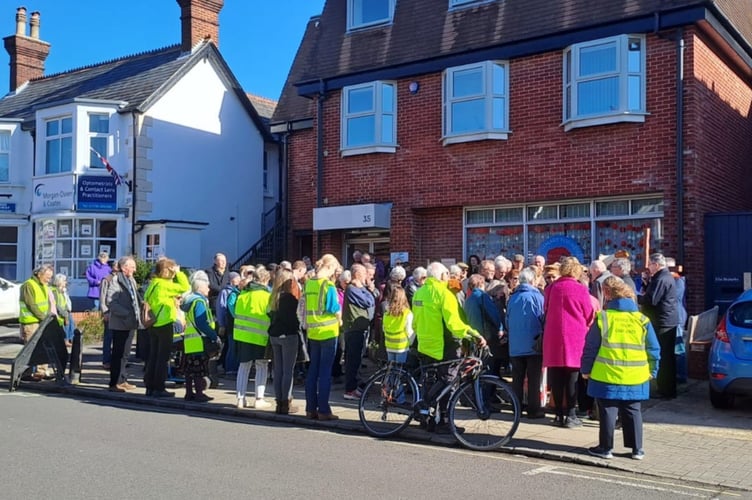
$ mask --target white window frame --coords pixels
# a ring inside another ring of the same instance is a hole
[[[341,156],[348,156],[373,153],[395,153],[397,146],[397,132],[398,90],[396,82],[390,81],[376,81],[362,84],[342,88],[341,113]],[[348,145],[348,123],[350,119],[374,115],[374,143],[354,146]],[[372,106],[370,111],[352,113],[348,113],[348,98],[350,92],[370,88],[373,94]],[[393,115],[392,135],[393,141],[388,142],[382,141],[382,123],[383,115]],[[393,89],[393,108],[392,113],[383,111],[383,90],[387,85]]]
[[[12,134],[10,130],[0,130],[0,157],[6,157],[7,159],[8,170],[7,171],[7,178],[2,178],[0,175],[0,184],[9,184],[11,180],[11,154],[10,156],[11,148],[11,140]]]
[[[44,175],[53,175],[67,173],[72,173],[75,171],[75,167],[73,163],[73,159],[75,151],[75,143],[74,136],[76,124],[72,115],[62,115],[64,116],[59,116],[47,118],[44,121],[44,130],[45,134],[44,139],[44,161],[43,163]],[[56,140],[60,140],[61,149],[60,154],[60,162],[61,160],[60,170],[56,172],[49,172],[48,169],[47,145],[50,140]],[[64,138],[71,138],[71,147],[70,170],[62,171],[62,143]],[[51,122],[59,122],[59,133],[55,135],[49,136],[47,134],[47,125]],[[62,133],[62,127],[63,121],[70,118],[71,122],[71,133]]]
[[[565,131],[576,128],[625,122],[643,123],[647,114],[646,108],[646,41],[643,35],[620,35],[613,37],[600,39],[572,45],[565,50],[563,56],[563,92],[562,111],[563,123]],[[617,76],[619,80],[619,104],[617,109],[595,114],[577,115],[579,95],[576,88],[579,83],[601,79],[609,75]],[[607,44],[616,44],[616,68],[614,72],[578,77],[580,61],[580,53],[584,49]],[[629,77],[640,76],[640,99],[639,110],[629,110]],[[640,72],[630,72],[628,66],[628,55],[630,44],[634,39],[640,42]]]
[[[396,0],[381,0],[388,3],[389,14],[387,18],[364,23],[357,23],[355,19],[356,2],[369,2],[375,0],[347,0],[347,30],[350,31],[374,26],[378,26],[391,23],[393,19]]]
[[[99,153],[105,158],[109,158],[110,154],[110,123],[109,123],[111,115],[105,112],[87,112],[87,119],[86,127],[87,135],[87,141],[90,163],[92,163],[92,154],[90,149],[92,146],[92,138],[104,138],[106,141],[106,146],[104,151],[98,150]],[[91,132],[90,129],[91,117],[94,116],[106,117],[109,130],[105,133],[101,132]],[[104,164],[97,158],[95,162],[86,166],[89,168],[100,170],[106,168]]]
[[[444,71],[443,86],[443,134],[442,141],[445,146],[449,144],[483,140],[507,140],[509,132],[509,62],[494,60],[448,68]],[[463,132],[456,133],[451,130],[452,116],[452,104],[458,102],[476,100],[483,98],[485,102],[484,112],[485,128],[479,131]],[[481,69],[483,73],[483,89],[481,94],[453,98],[453,75],[457,72],[470,70],[473,69]],[[504,126],[500,129],[493,129],[493,103],[495,98],[503,98],[505,105],[503,111],[503,122]],[[493,94],[493,68],[495,64],[504,68],[503,94]]]

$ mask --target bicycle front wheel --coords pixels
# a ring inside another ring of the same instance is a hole
[[[418,394],[417,384],[412,376],[402,368],[388,367],[374,374],[366,384],[363,390],[359,404],[359,418],[368,433],[375,437],[384,438],[397,434],[409,425],[413,414],[413,407]]]
[[[458,441],[464,446],[472,450],[485,451],[499,448],[509,442],[518,428],[521,412],[520,403],[508,384],[493,376],[483,376],[478,380],[479,394],[476,394],[475,382],[471,381],[463,383],[450,399],[448,416],[450,428]]]

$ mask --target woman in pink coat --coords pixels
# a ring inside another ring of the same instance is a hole
[[[556,417],[552,423],[557,426],[572,428],[582,425],[581,420],[575,415],[575,407],[577,400],[577,381],[586,335],[594,313],[588,289],[578,281],[582,272],[582,266],[575,257],[566,257],[561,260],[560,273],[561,277],[545,289],[545,321],[543,341],[543,366],[548,368],[548,382],[551,387],[551,394],[555,404]]]

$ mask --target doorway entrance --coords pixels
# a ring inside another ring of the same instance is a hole
[[[372,232],[370,233],[347,233],[345,237],[344,254],[342,262],[346,263],[347,268],[351,267],[353,263],[352,255],[357,250],[369,253],[375,265],[377,259],[382,262],[388,267],[390,259],[390,240],[388,232]]]

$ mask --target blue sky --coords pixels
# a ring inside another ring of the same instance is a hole
[[[40,38],[51,44],[51,50],[45,64],[45,74],[51,74],[144,51],[180,43],[180,8],[175,0],[8,0],[0,0],[0,38],[15,34],[15,16],[17,7],[26,6],[28,16],[35,10],[41,13]],[[303,34],[306,23],[311,16],[320,14],[325,0],[226,0],[220,15],[220,50],[243,87],[248,92],[273,99],[278,98]],[[0,56],[0,96],[8,92],[9,73],[7,52],[3,49]]]

